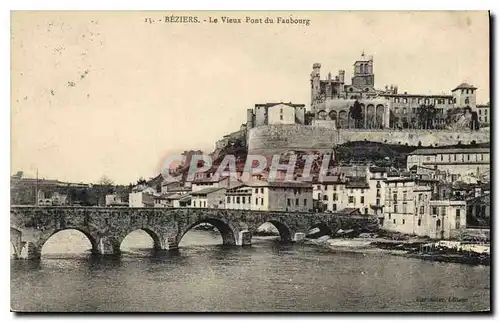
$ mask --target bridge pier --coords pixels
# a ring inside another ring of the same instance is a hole
[[[121,253],[120,248],[120,244],[116,242],[114,238],[110,237],[101,237],[99,240],[98,248],[97,250],[93,250],[93,252],[99,255],[118,255]]]
[[[241,230],[238,237],[237,244],[239,246],[247,246],[251,245],[252,235],[250,231],[246,230]]]
[[[301,232],[298,232],[294,234],[293,241],[296,242],[300,242],[304,241],[306,234]]]

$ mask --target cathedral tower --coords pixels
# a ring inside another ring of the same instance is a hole
[[[372,56],[366,57],[363,51],[360,59],[354,63],[354,75],[352,78],[352,85],[358,87],[363,87],[367,86],[373,88],[374,86],[373,60]]]

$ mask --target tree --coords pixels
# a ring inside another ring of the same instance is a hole
[[[417,119],[418,127],[421,129],[430,129],[434,128],[434,120],[437,113],[437,111],[433,105],[426,105],[424,104],[417,108]]]
[[[105,198],[106,194],[113,192],[113,186],[114,182],[108,177],[104,175],[99,179],[97,187],[97,205],[105,205]]]
[[[352,119],[354,119],[355,123],[355,128],[360,128],[363,126],[361,126],[363,118],[363,112],[361,106],[361,104],[357,101],[359,100],[355,100],[354,105],[350,107],[350,112],[349,112]]]

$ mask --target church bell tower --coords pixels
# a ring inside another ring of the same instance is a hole
[[[361,58],[354,63],[354,75],[352,78],[352,85],[359,87],[368,87],[373,88],[374,86],[373,60],[373,56],[367,57],[362,51]]]

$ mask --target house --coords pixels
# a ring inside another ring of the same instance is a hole
[[[308,212],[313,210],[312,185],[309,183],[293,181],[275,182],[256,181],[247,183],[247,186],[251,187],[252,194],[251,197],[251,210],[273,211],[304,212]]]
[[[150,193],[139,191],[141,192],[133,192],[129,194],[129,207],[154,207],[154,198],[153,194],[148,194]]]
[[[345,189],[347,193],[347,208],[359,208],[362,214],[368,215],[369,211],[369,203],[367,197],[370,187],[365,177],[353,177],[345,184]]]
[[[347,207],[347,196],[345,188],[347,180],[344,174],[339,174],[337,175],[331,176],[327,180],[326,178],[320,182],[317,181],[313,182],[313,199],[318,201],[321,208],[317,210],[323,211],[327,210],[331,212],[335,212],[344,208]]]
[[[466,202],[463,200],[430,200],[429,204],[430,208],[430,216],[427,222],[427,231],[424,235],[434,239],[448,239],[456,237],[461,230],[466,227]]]
[[[387,176],[387,168],[383,167],[369,167],[369,173],[368,180],[369,188],[366,194],[367,201],[369,206],[369,214],[377,216],[379,220],[384,218],[383,208],[385,203],[385,192]]]
[[[191,207],[198,208],[224,208],[225,194],[226,190],[225,188],[211,187],[206,188],[194,191],[190,194],[191,198]]]
[[[166,207],[170,208],[173,207],[172,204],[172,199],[167,198],[172,195],[175,195],[175,193],[164,193],[166,194],[154,195],[153,197],[154,203],[154,207]]]
[[[226,176],[219,176],[217,179],[217,176],[211,176],[211,177],[195,179],[191,184],[191,191],[194,192],[207,188],[228,188],[230,185],[230,177]]]
[[[239,209],[250,210],[252,205],[251,203],[252,199],[252,191],[253,191],[252,187],[245,185],[240,185],[226,190],[226,196],[225,209]]]

